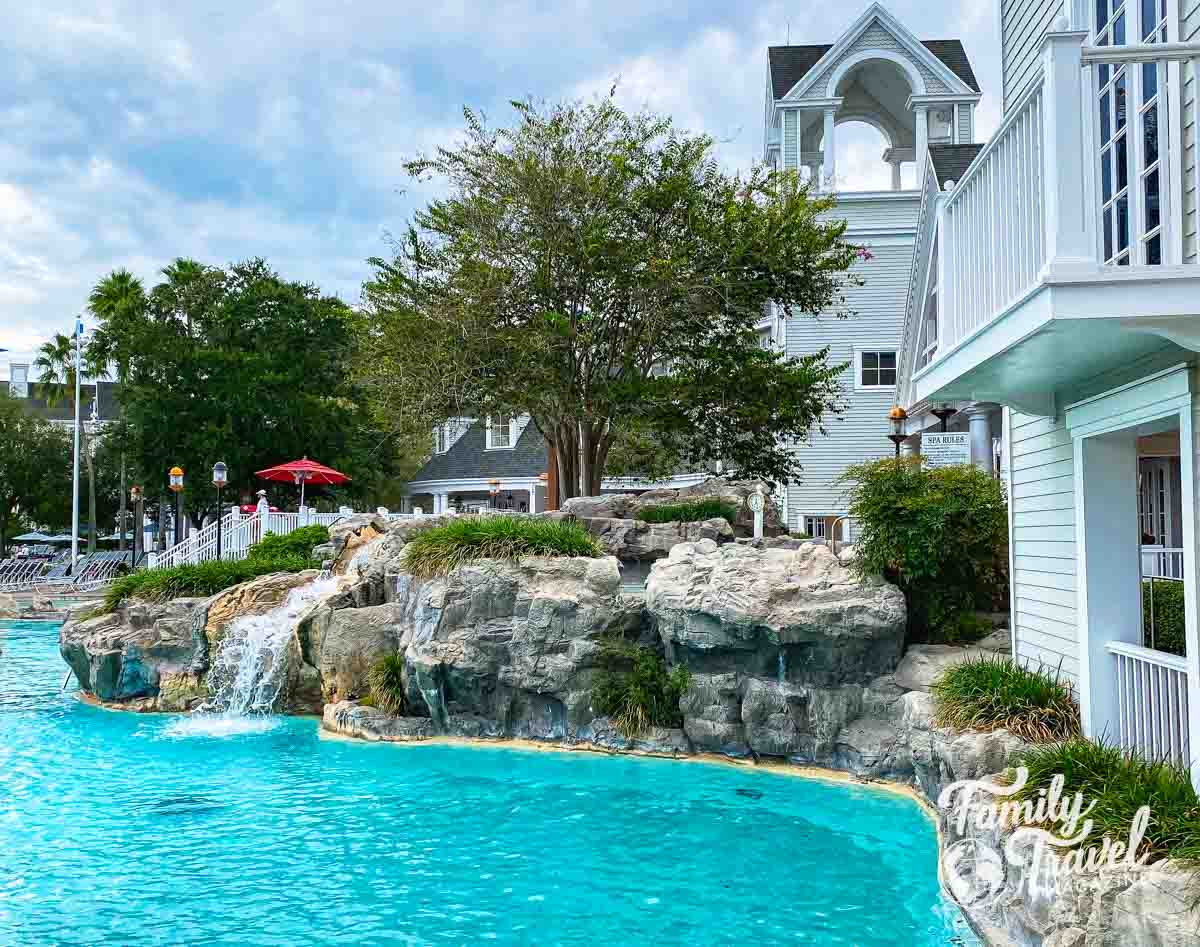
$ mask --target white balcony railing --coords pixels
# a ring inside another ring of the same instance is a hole
[[[1014,308],[1057,270],[1078,272],[1081,265],[1153,266],[1182,262],[1181,187],[1184,172],[1174,128],[1181,112],[1168,64],[1189,61],[1200,66],[1200,43],[1085,47],[1086,33],[1058,32],[1046,37],[1040,73],[960,179],[937,197],[937,344],[932,356],[913,360],[918,373],[942,360],[973,335]]]
[[[1142,577],[1180,580],[1184,579],[1184,552],[1183,548],[1147,547],[1143,546],[1141,550],[1142,570]]]
[[[1109,642],[1105,647],[1113,657],[1118,711],[1116,739],[1123,748],[1136,751],[1149,760],[1169,760],[1186,768],[1191,765],[1188,705],[1188,680],[1187,663],[1184,658],[1124,642]]]

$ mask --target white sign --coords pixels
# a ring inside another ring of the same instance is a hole
[[[921,452],[927,467],[934,468],[971,463],[969,433],[923,433],[921,440]]]
[[[761,487],[748,497],[748,504],[754,515],[754,539],[759,540],[763,539],[765,502]]]

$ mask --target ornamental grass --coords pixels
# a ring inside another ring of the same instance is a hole
[[[406,571],[420,579],[447,575],[460,565],[483,559],[497,559],[515,561],[530,557],[601,557],[605,554],[597,540],[581,526],[574,522],[504,515],[462,517],[417,534],[405,547],[402,563]]]
[[[934,704],[934,720],[937,725],[950,728],[983,731],[1006,729],[1029,742],[1042,743],[1064,740],[1080,734],[1080,710],[1069,685],[1061,681],[1057,673],[1052,677],[1042,671],[1028,668],[1007,657],[974,658],[948,668],[931,687]]]
[[[707,499],[694,501],[649,506],[637,512],[634,517],[641,521],[652,523],[695,522],[718,518],[726,519],[732,526],[735,522],[738,508],[735,504],[729,501],[717,499]]]

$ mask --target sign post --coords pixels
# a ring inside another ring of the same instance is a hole
[[[748,505],[754,515],[754,528],[753,538],[757,541],[763,539],[764,525],[764,516],[765,502],[761,484],[748,498]]]
[[[962,432],[960,433],[923,433],[921,439],[921,454],[927,467],[936,468],[970,463],[970,433]]]

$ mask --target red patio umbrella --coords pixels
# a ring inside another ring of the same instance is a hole
[[[305,455],[303,459],[280,465],[256,472],[256,476],[268,480],[285,482],[291,481],[300,486],[300,506],[304,507],[304,491],[306,482],[325,485],[349,482],[351,478],[338,471],[309,459]]]

